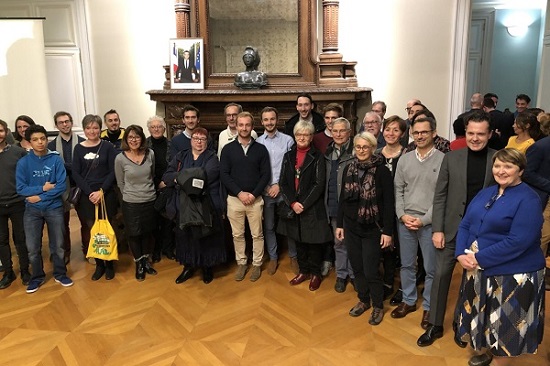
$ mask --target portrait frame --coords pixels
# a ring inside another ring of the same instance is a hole
[[[202,38],[170,38],[169,42],[170,68],[170,85],[171,89],[204,89],[204,59],[203,55],[204,49],[204,43]],[[189,58],[184,57],[187,52]]]

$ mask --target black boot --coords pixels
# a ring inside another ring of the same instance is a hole
[[[25,270],[21,270],[21,280],[23,285],[26,286],[28,285],[31,278],[31,275],[28,269],[23,269]]]
[[[3,277],[0,281],[0,289],[4,289],[8,288],[11,284],[16,278],[16,276],[13,270],[5,270]]]
[[[141,259],[144,269],[149,275],[157,275],[158,272],[152,267],[147,257],[145,257]]]
[[[105,276],[106,280],[110,280],[114,279],[115,276],[114,265],[113,261],[105,261]]]
[[[181,274],[175,279],[176,284],[178,284],[182,283],[186,281],[192,277],[194,272],[194,269],[190,267],[184,267],[184,268]]]
[[[93,274],[91,279],[94,281],[96,281],[100,279],[105,273],[105,261],[100,259],[95,259],[96,263],[96,268],[94,273]]]
[[[135,276],[137,280],[141,282],[142,281],[145,279],[146,275],[145,269],[144,267],[143,260],[141,259],[135,261],[136,267],[136,272]]]
[[[205,284],[209,284],[213,279],[213,272],[211,267],[203,267],[202,270],[203,281]]]

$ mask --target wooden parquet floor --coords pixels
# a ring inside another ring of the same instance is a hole
[[[73,214],[73,253],[68,273],[75,282],[73,287],[64,288],[52,280],[50,263],[46,260],[47,281],[35,294],[27,294],[19,278],[7,289],[0,291],[0,365],[224,365],[392,365],[453,366],[466,365],[473,351],[457,347],[453,342],[449,313],[446,319],[444,336],[429,347],[419,348],[415,342],[423,332],[419,325],[421,316],[420,309],[403,319],[392,319],[389,315],[392,307],[386,304],[386,315],[381,325],[374,327],[368,324],[368,314],[353,319],[347,313],[357,300],[351,286],[341,295],[333,290],[335,276],[333,271],[316,292],[310,292],[305,283],[293,288],[287,283],[292,277],[287,256],[282,257],[278,272],[272,277],[263,272],[261,279],[252,284],[248,277],[240,283],[233,280],[234,263],[217,269],[214,281],[207,285],[202,282],[200,272],[184,284],[176,285],[174,281],[181,271],[181,266],[165,258],[156,265],[158,276],[148,276],[144,282],[137,282],[134,277],[134,265],[129,253],[121,254],[114,281],[90,281],[94,266],[84,261],[78,247],[78,222]],[[512,364],[531,366],[550,365],[550,321],[547,320],[545,340],[538,354],[521,358]],[[456,294],[459,278],[457,269],[450,293]],[[448,303],[453,304],[456,298],[452,295]]]

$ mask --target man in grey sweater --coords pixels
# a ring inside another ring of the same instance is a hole
[[[432,205],[437,179],[444,154],[433,147],[436,134],[436,121],[432,117],[417,118],[411,125],[411,132],[416,144],[416,149],[406,154],[399,160],[396,171],[394,184],[395,188],[396,214],[399,220],[398,231],[400,244],[401,268],[401,282],[403,290],[403,301],[391,313],[392,318],[403,318],[409,313],[416,310],[417,293],[416,282],[416,271],[417,249],[419,243],[423,256],[423,262],[426,273],[423,295],[424,299],[421,325],[425,330],[429,324],[430,296],[435,267],[435,251],[432,241]]]

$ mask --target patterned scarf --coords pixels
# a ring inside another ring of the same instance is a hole
[[[344,192],[343,199],[349,202],[358,202],[357,222],[364,224],[368,224],[377,223],[379,216],[379,209],[377,203],[376,192],[375,175],[377,167],[383,163],[383,158],[379,155],[374,155],[364,162],[359,162],[356,157],[348,166],[347,173],[343,178],[343,186]]]

